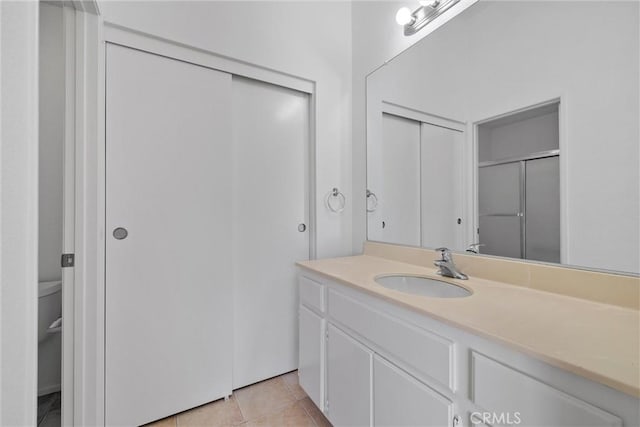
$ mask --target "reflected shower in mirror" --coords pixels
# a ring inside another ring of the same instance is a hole
[[[547,105],[483,122],[477,126],[478,168],[478,206],[479,218],[478,235],[482,253],[501,256],[560,263],[560,210],[558,102]]]
[[[430,248],[445,246],[462,252],[474,243],[473,250],[483,254],[635,273],[640,272],[640,107],[640,17],[638,2],[606,1],[545,2],[481,0],[367,76],[367,239]]]

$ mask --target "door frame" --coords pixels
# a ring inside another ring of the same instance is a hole
[[[467,160],[470,172],[466,178],[470,189],[471,202],[470,211],[472,212],[471,223],[473,227],[470,231],[473,238],[472,242],[477,242],[478,236],[477,231],[479,226],[478,189],[478,170],[479,166],[478,155],[479,125],[504,117],[553,104],[558,104],[559,144],[559,151],[560,219],[560,264],[571,264],[568,248],[569,236],[568,218],[569,210],[566,196],[568,192],[568,177],[569,169],[567,160],[569,148],[567,132],[567,102],[568,96],[564,91],[558,95],[529,100],[532,102],[521,102],[517,105],[505,105],[498,113],[478,119],[472,120],[468,123],[471,131],[467,137],[471,139],[467,153]],[[532,260],[523,260],[528,262]]]
[[[63,141],[63,233],[62,250],[63,254],[75,253],[76,184],[75,180],[76,162],[76,127],[75,70],[76,48],[76,9],[65,5],[61,5],[63,16],[62,24],[63,29],[65,109],[64,116]],[[61,335],[62,343],[61,398],[61,419],[62,425],[72,424],[74,417],[74,322],[75,315],[74,302],[75,268],[61,268],[62,288],[62,316],[64,323]]]
[[[37,418],[37,359],[38,327],[37,323],[38,303],[38,208],[39,102],[38,98],[39,64],[39,6],[37,2],[0,2],[0,91],[2,95],[0,101],[0,319],[0,425],[35,425]]]
[[[9,325],[0,329],[0,360],[0,375],[3,379],[0,385],[0,424],[15,425],[35,425],[37,418],[37,353],[38,267],[37,263],[38,241],[38,144],[39,2],[18,2],[13,4],[0,3],[0,33],[5,37],[0,56],[9,60],[0,61],[2,79],[1,86],[7,85],[11,90],[3,91],[2,105],[12,105],[0,113],[0,130],[3,138],[0,147],[3,165],[0,183],[3,225],[11,226],[12,233],[2,233],[2,246],[10,247],[12,251],[3,251],[0,260],[0,270],[4,281],[0,306],[0,325]],[[89,40],[73,28],[79,24],[85,24],[83,28],[97,30],[99,11],[95,0],[72,0],[56,6],[64,7],[65,83],[64,164],[64,249],[78,248],[76,231],[82,224],[78,215],[81,180],[77,168],[79,147],[86,146],[92,135],[85,125],[93,120],[88,112],[76,106],[91,89],[83,86],[90,78],[90,73],[75,73],[89,65],[92,51]],[[74,268],[63,272],[63,315],[65,319],[64,330],[62,387],[63,391],[62,415],[64,425],[85,424],[73,416],[78,409],[77,401],[83,391],[76,386],[82,366],[77,362],[82,341],[77,338],[77,325],[73,321],[83,309],[83,305],[76,302],[77,288],[87,284],[79,279],[79,268]],[[78,133],[78,129],[85,129],[85,133]]]
[[[76,327],[74,333],[74,423],[80,425],[105,425],[105,309],[105,219],[106,173],[105,162],[105,103],[106,43],[112,43],[220,71],[261,81],[306,93],[309,97],[309,141],[307,165],[308,183],[309,259],[315,259],[317,252],[316,176],[317,104],[317,81],[244,61],[106,22],[99,16],[76,18],[76,135],[83,135],[80,144],[76,143],[76,206],[75,237],[76,260],[75,277],[76,282],[75,309]]]

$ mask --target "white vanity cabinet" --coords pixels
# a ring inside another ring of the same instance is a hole
[[[300,275],[300,384],[334,426],[429,426],[514,425],[535,427],[584,426],[640,426],[639,402],[637,398],[550,365],[500,344],[451,326],[371,293],[335,282],[313,272],[303,270]]]

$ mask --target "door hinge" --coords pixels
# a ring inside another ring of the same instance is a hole
[[[61,267],[64,268],[70,267],[74,267],[75,261],[75,254],[71,253],[67,254],[62,254],[61,259]]]

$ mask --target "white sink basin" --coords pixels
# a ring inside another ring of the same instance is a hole
[[[388,275],[376,277],[374,280],[383,287],[405,293],[424,296],[440,298],[457,298],[469,296],[472,292],[460,286],[443,281],[419,276],[403,275]]]

